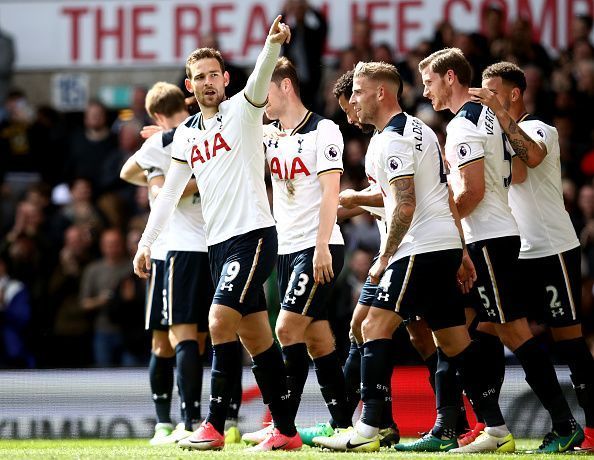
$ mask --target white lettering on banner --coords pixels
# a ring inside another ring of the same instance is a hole
[[[2,1],[0,28],[14,36],[17,52],[17,69],[44,69],[132,65],[137,66],[182,66],[188,52],[201,45],[201,34],[211,31],[218,35],[221,47],[227,59],[242,65],[250,65],[254,63],[273,17],[281,11],[284,0],[240,0],[205,0],[189,3],[179,0],[126,0],[117,2],[53,0],[42,2],[27,0]],[[483,27],[481,13],[484,7],[494,3],[499,5],[509,21],[519,16],[528,18],[533,24],[533,39],[553,50],[564,49],[570,41],[572,19],[577,13],[594,15],[594,0],[311,0],[311,4],[321,9],[329,20],[329,34],[326,50],[327,56],[333,56],[350,44],[353,18],[364,16],[370,18],[373,43],[387,42],[401,55],[423,40],[431,38],[437,25],[444,20],[450,21],[456,29],[466,32],[479,30]]]

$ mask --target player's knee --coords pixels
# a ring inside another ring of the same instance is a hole
[[[234,331],[230,332],[228,324],[220,318],[214,317],[209,318],[209,331],[213,342],[223,342],[234,340],[236,335]],[[230,340],[225,339],[230,336]]]
[[[166,335],[163,339],[159,338],[160,339],[153,339],[152,347],[152,351],[156,356],[161,357],[172,357],[175,353],[171,345],[167,336]]]
[[[409,330],[409,335],[410,341],[412,345],[422,358],[425,359],[430,356],[436,351],[436,347],[431,334],[419,333],[416,331]]]
[[[281,324],[277,323],[275,330],[278,339],[281,345],[284,346],[293,345],[291,344],[296,343],[296,338],[297,340],[295,329],[290,327],[287,323],[283,322]]]
[[[314,359],[327,355],[331,353],[335,350],[335,343],[333,337],[307,337],[307,346],[310,356]]]

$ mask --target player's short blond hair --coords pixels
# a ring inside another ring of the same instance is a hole
[[[458,48],[446,48],[437,51],[420,61],[418,68],[421,73],[428,66],[430,70],[438,74],[442,77],[446,74],[448,70],[452,70],[456,75],[461,85],[466,86],[470,85],[472,77],[472,69],[468,61],[465,57],[462,51]]]
[[[391,64],[383,62],[360,62],[356,66],[354,70],[353,78],[362,77],[368,78],[372,80],[392,83],[396,86],[397,94],[400,94],[402,90],[402,83],[400,75],[396,67]]]
[[[205,48],[199,48],[193,51],[188,57],[186,61],[185,69],[187,78],[190,79],[192,78],[190,66],[195,63],[203,59],[216,59],[219,63],[221,68],[221,72],[224,73],[225,71],[225,66],[223,58],[220,52],[213,48],[203,47]]]
[[[157,113],[169,118],[176,113],[185,110],[185,100],[184,95],[180,88],[170,83],[164,82],[156,82],[153,86],[147,93],[145,100],[145,107],[148,114],[153,118],[154,118]]]

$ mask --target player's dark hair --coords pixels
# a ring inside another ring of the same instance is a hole
[[[452,70],[456,75],[461,85],[468,87],[472,79],[472,69],[468,61],[460,49],[456,48],[445,48],[431,54],[420,62],[418,67],[421,72],[428,67],[434,72],[438,74],[442,77],[446,74],[448,70]]]
[[[489,78],[500,77],[504,83],[510,84],[519,88],[522,94],[523,94],[527,86],[525,75],[522,69],[514,63],[503,61],[488,66],[482,73],[482,79],[484,80]]]
[[[154,118],[154,115],[158,113],[166,117],[170,117],[175,114],[186,110],[184,95],[180,88],[172,84],[164,82],[157,82],[147,93],[145,100],[145,107],[148,114]]]
[[[333,94],[337,100],[343,95],[348,101],[352,94],[353,78],[354,70],[349,70],[339,77],[335,83],[333,90]]]
[[[220,63],[221,70],[224,74],[225,70],[225,66],[224,61],[220,52],[212,48],[198,48],[191,53],[188,57],[186,61],[185,69],[187,78],[191,80],[191,71],[190,66],[195,63],[203,59],[215,59]]]
[[[278,86],[284,79],[289,79],[296,95],[300,96],[299,81],[297,71],[293,63],[287,58],[283,56],[283,57],[278,58],[275,68],[272,75],[271,80],[273,82]]]

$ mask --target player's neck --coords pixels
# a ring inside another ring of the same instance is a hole
[[[218,113],[219,109],[219,105],[212,107],[205,107],[199,104],[202,115],[204,120],[207,120],[213,117]]]
[[[468,87],[458,86],[452,88],[452,94],[449,103],[449,107],[453,114],[457,113],[460,109],[465,103],[470,101],[470,96],[468,93]]]
[[[516,104],[512,104],[509,109],[508,112],[510,116],[513,120],[517,122],[527,113],[525,105],[523,103],[520,103]]]
[[[373,124],[377,130],[381,132],[395,115],[399,114],[403,111],[399,105],[395,104],[391,104],[390,106],[382,110],[381,105],[374,120]]]
[[[279,120],[283,129],[293,129],[297,127],[304,119],[309,111],[302,103],[299,99],[288,104],[285,111],[279,118]]]

